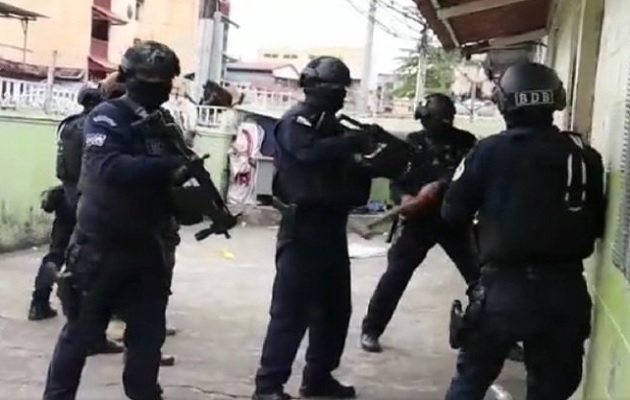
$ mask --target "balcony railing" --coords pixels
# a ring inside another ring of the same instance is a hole
[[[51,115],[62,116],[81,111],[81,106],[77,104],[78,86],[69,87],[55,84],[50,90],[44,82],[28,82],[19,80],[0,78],[0,109],[17,111],[42,112]],[[252,89],[242,86],[236,90],[245,95],[243,104],[262,111],[269,111],[275,113],[285,111],[298,101],[304,97],[300,91],[282,92],[275,92]],[[198,127],[215,128],[223,125],[227,108],[222,107],[196,106],[196,115],[188,117],[193,119]],[[356,93],[350,91],[343,111],[351,113],[356,109],[354,100]],[[233,88],[237,85],[229,85]]]

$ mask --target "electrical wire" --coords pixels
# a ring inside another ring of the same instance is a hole
[[[377,4],[383,8],[390,10],[404,19],[410,22],[412,22],[418,25],[423,26],[426,22],[422,16],[417,12],[409,12],[404,9],[401,5],[397,3],[393,0],[376,0]]]
[[[345,0],[355,11],[371,20],[375,25],[388,34],[392,36],[401,39],[412,40],[416,40],[418,39],[406,35],[394,30],[374,16],[374,17],[370,16],[368,11],[362,9],[356,4],[351,0]]]

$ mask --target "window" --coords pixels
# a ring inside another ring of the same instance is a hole
[[[297,55],[293,54],[284,54],[282,58],[285,59],[296,59],[298,58]]]
[[[624,177],[624,181],[625,190],[621,203],[619,213],[620,217],[616,229],[615,241],[613,245],[613,264],[623,272],[628,280],[630,280],[630,73],[629,75],[626,88],[626,109],[623,139],[623,146],[621,162],[621,172]]]
[[[269,53],[265,53],[264,55],[263,53],[263,58],[278,58],[278,54]]]
[[[91,36],[96,39],[104,41],[109,41],[109,32],[110,26],[108,21],[98,20],[93,20],[92,25],[92,29]]]

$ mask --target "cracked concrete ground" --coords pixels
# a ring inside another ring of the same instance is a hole
[[[179,249],[172,299],[168,311],[169,321],[180,329],[178,336],[166,340],[165,351],[177,355],[177,366],[161,369],[161,381],[169,400],[249,399],[268,317],[267,313],[274,270],[273,260],[275,229],[259,227],[236,229],[230,241],[217,236],[200,243],[194,241],[191,230],[185,230],[183,243]],[[415,274],[383,339],[386,351],[379,355],[363,353],[357,346],[361,319],[372,291],[385,265],[384,257],[353,261],[353,290],[354,312],[344,359],[337,375],[342,381],[355,384],[362,400],[437,400],[442,398],[454,370],[455,354],[447,345],[447,325],[449,305],[454,297],[462,297],[463,285],[453,266],[441,250],[436,248]],[[2,357],[0,364],[0,399],[35,400],[40,398],[46,369],[62,318],[43,322],[28,322],[26,316],[32,281],[44,249],[34,249],[0,256],[0,349]],[[78,400],[119,400],[124,398],[120,383],[122,356],[103,356],[91,357],[86,366]],[[508,362],[498,383],[513,393],[515,400],[523,399],[524,374],[522,366]],[[287,387],[290,392],[296,394],[303,360],[303,348],[294,367],[295,374]],[[381,239],[374,239],[374,245],[383,246]],[[366,242],[351,236],[351,242]]]

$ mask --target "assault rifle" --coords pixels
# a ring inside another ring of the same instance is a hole
[[[210,226],[196,233],[195,238],[200,241],[214,234],[222,234],[230,238],[229,230],[237,224],[238,216],[234,216],[227,207],[204,165],[203,161],[210,155],[199,156],[185,144],[182,130],[167,111],[160,109],[150,113],[134,103],[131,99],[124,97],[127,102],[141,119],[133,123],[132,127],[140,130],[148,135],[158,135],[166,138],[170,146],[185,159],[189,177],[196,182],[199,186],[184,186],[175,189],[173,198],[178,220],[183,225],[190,225],[201,222],[205,218],[210,219]]]

